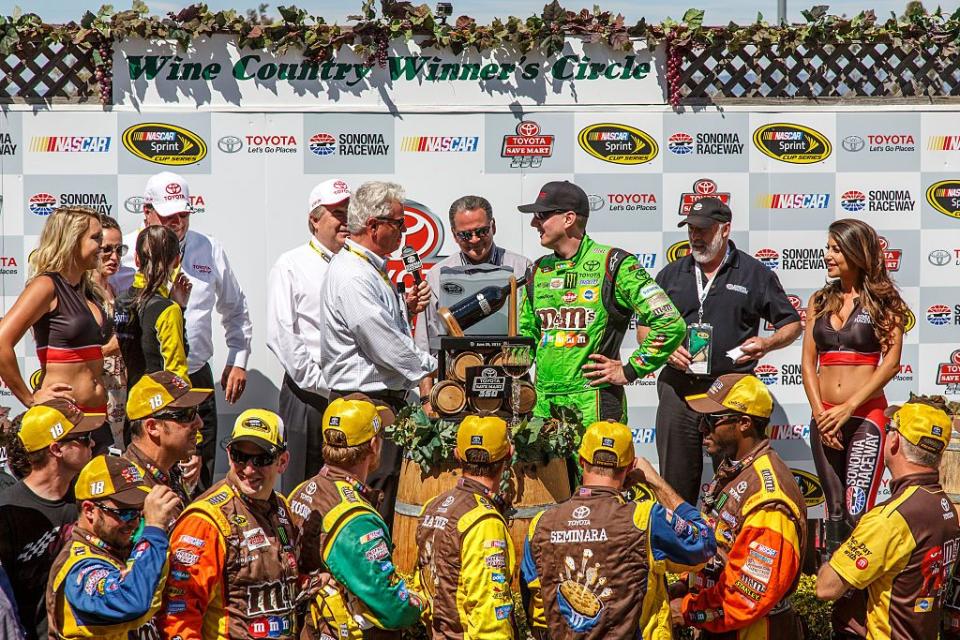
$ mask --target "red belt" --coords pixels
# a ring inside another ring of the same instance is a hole
[[[867,365],[874,366],[878,365],[881,359],[881,352],[864,353],[852,351],[831,351],[819,354],[819,364],[822,366],[844,366]]]

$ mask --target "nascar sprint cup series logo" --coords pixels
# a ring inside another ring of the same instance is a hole
[[[754,146],[765,155],[776,160],[793,164],[810,164],[822,161],[829,157],[832,152],[832,146],[827,137],[815,130],[806,126],[786,123],[775,123],[762,126],[755,131],[753,137]]]
[[[947,216],[954,218],[960,218],[960,180],[956,179],[949,179],[940,181],[933,184],[926,190],[926,198],[928,203],[937,211]]]
[[[207,155],[207,145],[200,136],[182,127],[159,123],[143,123],[129,127],[124,132],[122,138],[123,145],[132,154],[151,163],[172,166],[181,166],[194,164],[202,160]]]
[[[630,126],[610,123],[602,123],[588,126],[579,132],[578,141],[581,148],[590,155],[606,162],[624,165],[635,165],[651,162],[658,154],[659,148],[657,143],[648,133]]]

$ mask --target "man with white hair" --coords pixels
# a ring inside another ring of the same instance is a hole
[[[404,190],[399,184],[372,181],[362,184],[352,195],[348,206],[347,223],[350,235],[341,251],[332,260],[322,287],[320,313],[324,321],[321,331],[320,356],[323,377],[330,391],[329,400],[355,393],[362,393],[398,411],[405,405],[407,393],[418,386],[419,382],[437,369],[437,359],[415,345],[408,320],[424,309],[430,300],[431,290],[425,281],[408,291],[403,299],[386,272],[387,257],[400,247],[405,229]],[[368,478],[367,483],[384,494],[379,510],[388,525],[392,523],[402,453],[391,440],[385,440],[380,465]]]
[[[219,383],[229,404],[234,404],[244,392],[246,383],[246,368],[252,342],[252,325],[245,295],[221,245],[215,238],[190,229],[191,206],[189,184],[179,175],[169,171],[150,176],[145,189],[143,208],[144,226],[161,225],[173,230],[180,242],[181,262],[178,278],[186,277],[190,286],[189,301],[184,315],[188,348],[188,369],[190,381],[194,387],[214,388],[214,380],[209,361],[213,355],[212,317],[214,309],[220,314],[228,351]],[[205,489],[211,485],[216,452],[217,414],[215,395],[211,394],[198,408],[203,423],[201,444],[199,448],[202,459],[200,486]],[[123,259],[121,268],[110,281],[118,293],[126,291],[131,285],[136,270],[134,252],[129,252]],[[124,237],[124,244],[135,246],[138,230]]]
[[[282,493],[288,494],[307,478],[314,476],[323,464],[321,427],[329,390],[323,378],[320,362],[321,303],[320,290],[332,258],[341,250],[347,237],[347,210],[350,194],[346,181],[335,178],[317,184],[310,193],[308,204],[308,227],[311,236],[309,241],[281,255],[270,271],[267,306],[267,345],[285,370],[279,397],[279,414],[286,426],[290,462],[281,477]]]

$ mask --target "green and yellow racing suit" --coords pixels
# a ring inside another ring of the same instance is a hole
[[[534,412],[536,416],[549,417],[551,404],[576,406],[582,413],[585,426],[599,419],[600,390],[610,386],[606,383],[593,387],[581,368],[593,353],[620,361],[620,347],[632,315],[636,313],[639,324],[650,327],[650,332],[624,365],[624,375],[631,382],[658,369],[685,338],[686,325],[671,300],[639,264],[635,256],[622,250],[595,243],[589,236],[585,236],[576,254],[571,259],[563,259],[553,254],[542,257],[532,267],[532,277],[528,278],[520,309],[519,328],[521,335],[536,339],[536,379],[537,403]]]

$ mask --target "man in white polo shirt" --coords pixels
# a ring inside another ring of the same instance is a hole
[[[310,193],[308,204],[308,225],[310,240],[281,255],[270,272],[267,307],[267,346],[277,358],[285,371],[279,397],[279,414],[287,428],[287,438],[290,461],[281,476],[281,491],[287,495],[306,479],[316,474],[323,465],[321,427],[329,389],[323,378],[320,360],[321,303],[320,292],[331,259],[343,246],[349,234],[347,230],[347,211],[350,195],[347,183],[340,179],[330,179],[316,185]]]
[[[213,354],[212,315],[214,308],[221,316],[228,351],[220,385],[229,404],[235,403],[245,391],[246,369],[251,347],[252,327],[246,299],[220,243],[212,237],[189,229],[191,212],[189,187],[183,177],[171,172],[163,172],[152,176],[147,182],[143,203],[144,226],[163,225],[176,233],[181,247],[181,273],[187,276],[192,287],[185,315],[189,377],[193,386],[213,388],[214,380],[209,361]],[[203,461],[199,486],[205,488],[211,485],[216,451],[217,413],[215,395],[211,394],[198,408],[203,422],[200,450]],[[133,252],[129,252],[124,258],[120,269],[111,281],[118,293],[128,290],[136,270]],[[138,230],[124,237],[124,244],[135,246]]]

